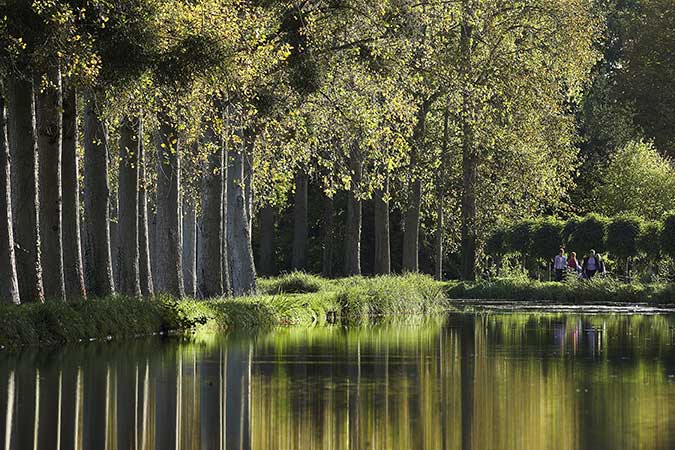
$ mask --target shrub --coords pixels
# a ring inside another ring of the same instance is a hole
[[[664,218],[663,222],[663,226],[661,236],[661,247],[664,253],[673,258],[675,258],[675,212],[669,212]]]
[[[621,259],[626,259],[638,255],[638,241],[642,226],[642,222],[639,218],[630,216],[621,216],[615,218],[607,225],[606,244],[607,251],[614,256]]]
[[[569,245],[570,249],[575,251],[580,254],[584,254],[593,248],[598,252],[604,252],[606,248],[605,246],[606,240],[606,225],[607,219],[601,216],[594,214],[589,214],[577,222],[574,230],[569,239]]]
[[[661,252],[661,239],[662,227],[660,222],[646,222],[642,228],[638,240],[638,251],[650,258],[655,259],[659,257]]]
[[[567,220],[564,225],[562,232],[563,243],[567,246],[571,244],[571,240],[577,229],[577,227],[581,220],[580,218],[575,216]]]
[[[532,229],[530,241],[530,254],[537,258],[549,260],[558,253],[562,245],[562,239],[563,223],[555,218],[548,218],[535,223]]]
[[[505,254],[507,250],[507,243],[508,233],[506,229],[502,228],[498,228],[492,232],[488,238],[485,244],[485,250],[487,254],[495,257],[499,257]]]
[[[324,280],[317,276],[298,271],[293,272],[270,280],[262,281],[260,286],[263,293],[272,295],[285,293],[290,294],[319,292],[323,288]]]
[[[522,255],[526,255],[530,247],[531,234],[534,222],[530,220],[525,220],[515,224],[509,229],[506,241],[506,249],[511,252],[516,252]]]

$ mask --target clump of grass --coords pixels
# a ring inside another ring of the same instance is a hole
[[[299,271],[295,271],[288,274],[275,278],[260,280],[259,286],[262,293],[271,295],[280,294],[290,294],[311,293],[320,292],[324,287],[327,282],[318,276]]]

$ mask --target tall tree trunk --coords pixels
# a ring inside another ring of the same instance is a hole
[[[8,81],[8,129],[11,157],[13,187],[12,191],[13,225],[16,265],[21,302],[44,302],[44,295],[42,279],[39,222],[38,160],[37,135],[33,84],[31,79],[11,78]]]
[[[382,189],[376,190],[374,197],[374,232],[375,236],[374,249],[375,256],[374,265],[374,273],[378,275],[387,275],[391,273],[390,242],[389,217],[389,202],[388,198],[389,192],[389,179],[387,175]]]
[[[182,235],[183,249],[183,275],[185,292],[188,297],[195,298],[196,294],[197,282],[196,253],[197,255],[197,228],[195,208],[193,201],[184,198],[183,203],[183,231]]]
[[[292,269],[297,270],[307,270],[308,230],[308,175],[301,169],[295,177],[294,228],[292,254]]]
[[[95,92],[89,91],[85,94],[84,125],[84,202],[86,226],[85,265],[85,272],[87,283],[87,291],[95,297],[101,297],[109,295],[114,292],[110,239],[110,193],[108,177],[108,139],[106,127],[101,117]]]
[[[443,229],[444,225],[443,208],[443,193],[439,191],[437,201],[436,224],[435,249],[435,280],[443,280]]]
[[[66,298],[84,298],[86,294],[81,250],[79,172],[78,150],[77,145],[78,140],[77,99],[75,89],[66,85],[63,92],[63,128],[62,151],[62,167],[61,171],[62,181],[63,264]]]
[[[62,111],[63,107],[61,75],[59,63],[54,63],[52,67],[44,73],[44,77],[36,76],[34,81],[37,93],[36,98],[36,115],[39,157],[40,210],[41,258],[42,265],[43,285],[45,296],[54,299],[65,300],[65,288],[63,267],[61,162],[62,156]]]
[[[166,293],[178,298],[184,297],[184,287],[182,275],[182,256],[180,234],[179,202],[180,196],[180,175],[179,140],[176,128],[171,119],[161,112],[158,117],[159,121],[159,129],[157,140],[158,165],[157,170],[157,213],[156,236],[157,268],[156,291],[160,293]]]
[[[253,187],[253,166],[252,162],[253,152],[253,141],[247,144],[247,152],[245,153],[244,162],[245,192],[246,208],[246,212],[248,219],[248,226],[249,230],[253,230],[253,194],[254,196]],[[249,238],[252,239],[252,232],[249,231]]]
[[[361,275],[360,254],[360,248],[362,221],[362,201],[357,197],[356,192],[360,184],[362,173],[362,162],[355,144],[353,144],[350,154],[350,166],[352,174],[352,179],[351,188],[348,193],[346,222],[345,227],[345,248],[344,273],[346,276]]]
[[[157,261],[157,222],[156,199],[156,191],[154,198],[155,202],[154,209],[150,212],[149,233],[149,241],[151,265],[151,277],[155,291],[156,293],[158,264]]]
[[[224,161],[224,151],[222,143],[222,137],[216,131],[213,123],[207,123],[204,135],[204,140],[208,156],[202,180],[202,213],[200,221],[199,258],[199,274],[198,278],[199,286],[199,297],[204,298],[221,297],[224,293],[223,273],[224,227],[224,199],[223,195],[224,181],[223,177]]]
[[[111,261],[114,285],[117,289],[119,282],[119,270],[118,261],[119,257],[118,238],[119,212],[119,188],[111,191],[110,202],[109,220],[110,226],[110,235]],[[109,152],[109,167],[113,160]]]
[[[139,142],[141,137],[138,132],[138,123],[134,124],[134,119],[126,115],[121,121],[119,131],[120,135],[119,144],[120,150],[119,173],[119,200],[118,213],[119,221],[117,227],[117,248],[118,292],[131,297],[141,297],[140,283],[138,223],[139,152]]]
[[[238,296],[256,293],[256,277],[251,244],[249,222],[246,205],[244,170],[245,153],[250,142],[254,137],[239,127],[242,143],[239,149],[228,154],[228,207],[227,248],[231,273],[231,284],[233,295]]]
[[[446,169],[449,163],[448,159],[449,129],[449,111],[447,107],[444,112],[444,118],[441,164],[436,182],[437,194],[436,234],[435,243],[435,277],[438,281],[443,279],[443,258],[444,254],[443,243],[444,213],[444,199],[445,187],[447,176]]]
[[[476,190],[478,157],[474,142],[473,123],[474,117],[470,81],[472,70],[472,28],[471,24],[473,12],[468,1],[463,0],[462,5],[461,50],[463,87],[462,96],[462,162],[463,184],[461,203],[461,235],[462,257],[462,279],[471,281],[476,279]]]
[[[151,238],[149,233],[148,214],[148,203],[145,170],[146,170],[143,125],[142,117],[139,115],[138,135],[139,139],[138,144],[139,185],[138,194],[138,224],[139,272],[139,279],[141,292],[143,296],[148,297],[154,295],[154,287],[152,273],[152,265],[150,249]]]
[[[324,217],[323,226],[323,243],[322,266],[322,275],[327,278],[333,277],[333,261],[334,239],[335,232],[334,225],[334,205],[333,198],[324,194],[324,209],[323,213]]]
[[[20,299],[15,256],[14,241],[12,225],[11,184],[11,176],[10,157],[7,130],[7,119],[4,93],[0,84],[0,302],[5,303],[20,304]]]
[[[260,209],[260,233],[259,250],[258,273],[264,276],[271,276],[275,274],[274,255],[275,225],[275,207],[272,205],[266,205]]]
[[[420,107],[415,128],[413,132],[411,149],[411,153],[409,175],[411,179],[409,193],[408,205],[405,214],[405,226],[403,242],[403,253],[402,268],[404,272],[418,272],[419,268],[419,240],[420,218],[421,199],[422,195],[421,182],[417,167],[419,154],[424,149],[424,142],[426,118],[429,106],[427,101],[425,100]]]

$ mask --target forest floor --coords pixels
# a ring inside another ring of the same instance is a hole
[[[279,277],[259,280],[259,295],[249,297],[202,300],[187,299],[179,300],[157,295],[151,301],[118,297],[69,302],[47,302],[43,304],[0,305],[0,348],[53,345],[101,339],[113,339],[182,332],[219,332],[237,330],[256,330],[280,326],[300,325],[309,326],[327,323],[360,323],[396,317],[404,319],[437,314],[459,309],[475,309],[483,300],[491,309],[510,308],[518,304],[531,306],[538,311],[545,311],[553,305],[621,305],[652,304],[667,310],[675,301],[675,288],[665,284],[620,283],[612,280],[576,281],[561,283],[543,282],[521,279],[501,279],[471,283],[453,282],[438,282],[425,275],[386,276],[370,278],[358,277],[329,280],[302,273],[293,273]]]

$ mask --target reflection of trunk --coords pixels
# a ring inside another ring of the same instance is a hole
[[[182,276],[182,257],[180,235],[179,193],[180,185],[180,166],[178,134],[174,122],[164,113],[159,113],[159,130],[157,138],[157,196],[156,257],[157,271],[156,288],[157,292],[170,294],[175,297],[184,297],[184,288]]]
[[[374,273],[378,275],[387,275],[391,273],[390,252],[389,219],[389,202],[388,198],[389,192],[389,179],[387,175],[382,189],[375,192],[374,199],[374,232],[375,236],[374,249],[375,254],[374,269]]]
[[[55,62],[44,75],[48,86],[41,86],[42,77],[36,77],[35,82],[37,90],[36,97],[36,113],[39,159],[40,209],[41,261],[43,268],[43,283],[45,296],[54,299],[65,300],[65,289],[63,269],[61,161],[62,155],[62,97],[61,74],[59,64]]]
[[[244,171],[245,159],[245,153],[252,137],[242,129],[238,128],[242,142],[241,146],[228,154],[228,214],[227,237],[227,249],[231,274],[231,284],[233,295],[238,296],[256,293],[255,271],[250,236],[249,220],[247,214]]]
[[[16,268],[12,222],[11,191],[11,175],[9,147],[7,140],[7,130],[5,100],[3,94],[0,90],[0,302],[7,302],[19,305],[20,301]],[[5,427],[6,433],[10,436],[11,428]],[[8,415],[10,410],[9,399],[8,397]]]
[[[111,258],[109,218],[110,192],[108,178],[108,160],[107,131],[98,110],[97,102],[94,92],[88,91],[85,100],[84,143],[84,200],[86,224],[85,269],[88,292],[95,297],[102,297],[110,294],[114,291]]]
[[[417,272],[419,269],[418,259],[419,251],[419,235],[420,219],[421,197],[422,193],[421,184],[417,167],[420,152],[423,151],[426,121],[429,104],[425,100],[420,107],[418,113],[417,122],[413,132],[411,151],[409,175],[411,178],[409,193],[408,205],[405,214],[405,226],[403,242],[403,255],[402,268],[404,272]]]
[[[121,294],[133,297],[141,296],[140,281],[138,234],[138,214],[139,154],[138,150],[140,136],[134,126],[133,119],[127,116],[122,119],[119,131],[120,135],[119,144],[120,150],[119,173],[119,202],[118,213],[119,221],[117,227],[117,250],[118,290]]]
[[[474,115],[469,83],[472,70],[472,29],[471,22],[473,13],[470,9],[468,0],[463,0],[463,15],[461,31],[461,48],[463,81],[462,104],[462,162],[463,184],[461,206],[462,279],[471,281],[476,279],[476,192],[478,157],[475,146],[473,125]]]
[[[322,276],[329,278],[333,276],[333,259],[334,237],[334,205],[333,198],[324,194],[324,206],[323,239],[322,271]]]
[[[37,157],[37,139],[32,80],[10,78],[7,85],[8,99],[8,132],[11,156],[11,177],[13,181],[12,191],[13,225],[16,265],[20,296],[23,302],[42,302],[44,298],[41,267],[38,202]]]
[[[192,200],[184,199],[183,204],[183,231],[182,235],[183,247],[183,253],[182,257],[183,261],[183,275],[185,292],[188,297],[194,298],[196,293],[196,277],[197,273],[196,264],[196,247],[197,243],[196,230],[196,218],[194,205]]]
[[[223,221],[224,217],[223,190],[224,181],[223,176],[224,155],[220,137],[214,129],[210,122],[206,127],[204,134],[204,143],[208,156],[204,173],[202,179],[202,205],[200,223],[200,237],[198,241],[199,273],[198,279],[199,287],[198,291],[201,298],[208,298],[222,296],[224,292],[223,279]]]
[[[143,296],[151,296],[154,292],[150,246],[151,240],[149,235],[148,212],[148,204],[145,171],[145,156],[143,136],[143,125],[142,118],[139,117],[139,124],[138,133],[139,137],[138,148],[139,179],[138,204],[138,235],[139,257],[139,275],[141,292]]]
[[[75,298],[82,298],[86,295],[81,251],[79,179],[78,143],[77,100],[75,90],[71,87],[64,88],[63,107],[62,167],[61,171],[62,183],[63,265],[66,297],[70,299]]]
[[[475,319],[471,318],[467,318],[462,325],[460,330],[461,334],[460,339],[460,356],[461,354],[460,366],[461,412],[460,410],[461,424],[461,448],[464,450],[472,449],[472,438],[474,390],[474,380],[475,330],[474,323]]]
[[[362,202],[357,196],[356,192],[360,185],[363,165],[355,143],[350,153],[350,168],[352,173],[351,188],[348,193],[346,223],[345,226],[345,249],[344,272],[345,276],[357,275],[361,275],[360,254],[360,247],[362,220]]]
[[[295,270],[306,270],[307,261],[308,217],[308,175],[301,169],[296,176],[295,181],[294,223],[294,229],[292,255],[292,268]]]
[[[264,276],[270,276],[274,275],[274,248],[275,226],[275,207],[271,205],[266,205],[260,209],[260,230],[259,253],[259,259],[257,267],[260,274]]]

